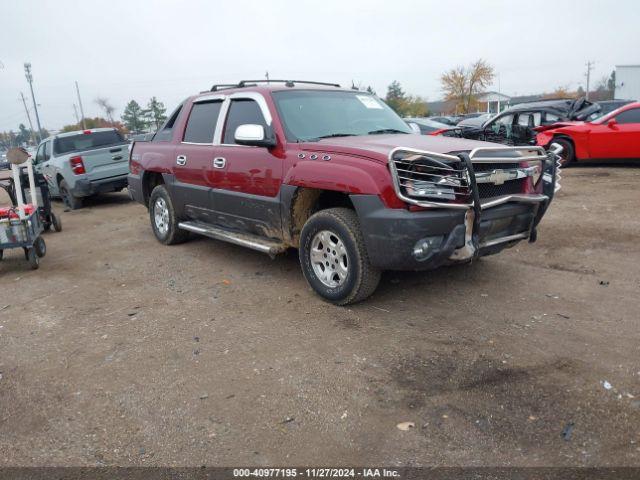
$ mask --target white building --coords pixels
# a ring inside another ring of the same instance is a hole
[[[497,113],[508,107],[511,97],[497,92],[492,91],[488,91],[478,95],[477,99],[479,106],[479,110],[489,113]]]
[[[615,82],[615,93],[614,98],[628,100],[640,100],[640,64],[636,65],[616,65],[615,68],[616,75]]]

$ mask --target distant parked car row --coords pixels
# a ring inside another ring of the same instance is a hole
[[[566,166],[573,162],[588,160],[615,160],[640,159],[640,103],[627,100],[616,100],[593,103],[582,98],[577,100],[565,99],[524,103],[516,105],[493,116],[486,114],[476,115],[438,130],[421,132],[426,134],[458,137],[500,143],[513,146],[536,145],[548,148],[553,142],[563,147],[561,163]],[[453,122],[454,118],[440,117],[430,117],[426,119],[406,119],[417,124],[436,119]]]

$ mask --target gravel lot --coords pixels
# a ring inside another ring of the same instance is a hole
[[[82,210],[62,213],[64,232],[46,234],[48,254],[38,271],[30,271],[21,251],[7,251],[0,268],[0,465],[528,465],[640,465],[640,204],[638,167],[592,166],[564,171],[563,188],[541,226],[537,244],[525,244],[473,264],[424,273],[385,273],[379,291],[368,301],[349,308],[335,307],[316,298],[302,278],[295,251],[272,260],[261,254],[202,237],[172,248],[159,244],[152,235],[146,210],[123,194],[104,195]],[[396,427],[399,422],[414,422],[416,427],[404,432]]]

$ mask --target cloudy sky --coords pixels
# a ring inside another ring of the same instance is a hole
[[[612,3],[594,0],[506,1],[334,0],[307,2],[302,0],[160,1],[66,1],[2,0],[2,20],[0,27],[0,130],[16,129],[19,123],[27,123],[19,92],[30,96],[22,65],[26,60],[32,64],[35,93],[43,127],[53,129],[74,122],[75,80],[79,82],[86,116],[100,115],[95,97],[109,97],[119,116],[130,98],[144,104],[155,94],[170,110],[185,97],[216,84],[251,78],[263,78],[267,70],[272,78],[295,78],[370,85],[383,97],[390,82],[398,79],[406,91],[435,101],[441,97],[439,76],[445,70],[483,58],[493,65],[499,77],[493,88],[509,95],[537,93],[565,86],[574,89],[585,83],[585,61],[595,60],[595,81],[610,73],[615,64],[640,63],[640,1],[620,0]]]

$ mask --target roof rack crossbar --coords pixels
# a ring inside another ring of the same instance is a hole
[[[262,79],[258,80],[243,80],[235,84],[217,84],[212,87],[210,91],[216,91],[224,89],[235,88],[241,88],[249,86],[253,86],[259,83],[283,83],[289,87],[293,87],[297,83],[316,85],[320,85],[329,86],[340,88],[340,84],[323,82],[314,81],[296,80],[271,80]]]
[[[238,86],[242,87],[250,83],[284,83],[288,86],[292,86],[297,83],[300,83],[316,85],[332,86],[335,87],[340,88],[340,85],[335,83],[320,82],[316,81],[294,80],[271,80],[261,79],[259,80],[243,80],[239,82]]]

